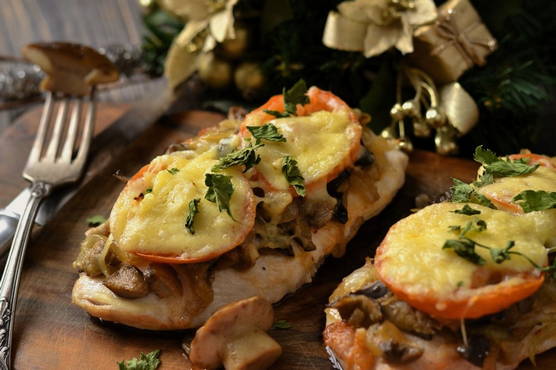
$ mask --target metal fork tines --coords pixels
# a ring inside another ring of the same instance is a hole
[[[40,202],[49,194],[54,187],[64,184],[77,181],[81,176],[86,160],[94,127],[96,104],[93,90],[88,97],[78,97],[58,96],[53,93],[48,93],[41,117],[38,131],[29,157],[23,173],[24,177],[31,182],[31,195],[19,221],[7,260],[0,284],[0,370],[10,370],[11,346],[18,287],[26,246]]]

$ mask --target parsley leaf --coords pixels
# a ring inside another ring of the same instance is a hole
[[[284,102],[285,110],[288,115],[295,115],[297,110],[297,104],[304,105],[309,103],[309,99],[306,94],[307,90],[306,82],[301,78],[295,85],[288,90],[283,89]]]
[[[271,110],[263,109],[264,112],[271,115],[275,116],[277,118],[282,118],[289,117],[289,114],[287,113],[283,113],[275,110]]]
[[[480,163],[484,165],[488,165],[494,162],[496,162],[500,160],[496,154],[492,151],[483,147],[481,144],[480,146],[476,147],[473,157],[475,161]]]
[[[481,211],[478,210],[471,207],[467,204],[465,204],[462,209],[460,209],[452,211],[452,212],[457,214],[468,215],[468,216],[472,215],[481,214]]]
[[[272,329],[281,329],[283,330],[292,328],[292,325],[286,320],[278,320],[273,324]]]
[[[519,205],[526,213],[534,211],[546,210],[547,209],[556,208],[556,192],[537,191],[531,190],[525,190],[518,194],[512,200]]]
[[[297,194],[301,196],[305,196],[305,192],[304,179],[300,172],[299,168],[297,166],[297,161],[293,159],[289,156],[285,156],[283,159],[282,172],[286,178],[289,184],[293,186]]]
[[[220,159],[219,163],[211,169],[216,172],[221,170],[227,168],[238,165],[245,165],[245,168],[243,172],[245,172],[255,165],[259,163],[261,159],[257,153],[256,155],[256,150],[265,144],[258,143],[254,145],[251,144],[243,149],[237,150],[228,154]]]
[[[475,160],[483,165],[486,174],[490,174],[493,178],[486,178],[492,182],[494,177],[510,177],[524,175],[534,172],[539,166],[539,164],[529,165],[527,160],[523,158],[515,160],[505,160],[500,158],[493,152],[480,146],[475,149],[474,158]],[[480,180],[477,184],[485,184],[489,181]]]
[[[170,174],[174,175],[179,172],[179,169],[174,167],[175,168],[167,169],[167,170]]]
[[[527,160],[523,158],[511,161],[501,160],[486,166],[485,169],[488,173],[490,173],[496,177],[509,177],[525,175],[534,172],[539,166],[539,164],[529,165]]]
[[[450,190],[452,194],[451,199],[452,202],[465,203],[467,202],[474,203],[495,209],[494,205],[492,203],[488,198],[483,195],[479,193],[470,185],[460,180],[453,178],[453,185]]]
[[[161,350],[155,350],[147,354],[141,353],[140,354],[139,358],[133,358],[129,360],[125,361],[118,362],[119,370],[153,370],[157,369],[160,363],[159,356]]]
[[[475,242],[469,239],[465,238],[461,238],[458,240],[452,239],[446,240],[442,248],[443,249],[453,249],[456,254],[474,264],[480,265],[484,265],[486,261],[475,250]]]
[[[453,231],[458,232],[460,237],[464,237],[465,235],[471,231],[474,231],[481,232],[487,229],[487,225],[485,221],[480,219],[477,219],[472,221],[468,221],[464,227],[463,227],[459,225],[452,225],[448,226],[449,230]]]
[[[271,123],[260,126],[247,126],[247,128],[250,132],[255,138],[258,144],[262,139],[275,142],[286,142],[286,138],[281,134],[278,131],[277,127]]]
[[[515,242],[513,241],[509,241],[506,246],[505,248],[490,248],[490,250],[489,251],[492,259],[495,263],[499,264],[511,258],[511,254],[510,249],[514,247],[515,246]]]
[[[88,225],[88,226],[93,227],[98,226],[105,222],[106,220],[107,219],[103,216],[101,215],[95,215],[87,218],[86,221]]]
[[[152,192],[152,188],[148,188],[145,190],[145,194],[153,193]]]
[[[229,216],[233,218],[230,208],[230,200],[234,190],[231,180],[231,177],[220,174],[207,173],[205,176],[205,184],[208,188],[208,189],[205,195],[205,199],[216,204],[218,207],[219,211],[226,210]]]
[[[475,187],[480,187],[491,184],[494,182],[494,177],[492,173],[487,172],[483,172],[483,173],[479,178],[478,180],[473,182],[473,185],[477,186]]]
[[[188,208],[189,210],[187,217],[186,216],[185,226],[192,235],[196,233],[193,227],[194,219],[196,215],[198,212],[198,205],[200,201],[200,199],[199,198],[195,198],[189,202]]]

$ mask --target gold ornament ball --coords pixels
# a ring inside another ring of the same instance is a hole
[[[239,27],[235,29],[235,38],[231,39],[227,39],[222,42],[219,48],[219,52],[222,57],[227,59],[234,60],[240,58],[244,53],[247,49],[249,44],[249,33],[246,27]]]
[[[411,101],[407,101],[402,104],[401,109],[404,115],[410,117],[419,117],[420,115],[419,109],[417,104],[414,101],[410,100]]]
[[[437,153],[444,155],[453,155],[458,154],[459,148],[456,142],[455,143],[456,138],[448,128],[443,127],[438,129],[436,133],[435,140],[435,144]]]
[[[407,153],[411,153],[413,151],[414,147],[412,142],[407,138],[401,138],[399,139],[399,143],[398,145],[399,149]]]
[[[232,66],[227,62],[219,59],[212,53],[208,53],[201,56],[200,57],[198,70],[200,78],[210,87],[216,89],[222,89],[227,87],[230,85],[232,78]]]
[[[236,86],[241,92],[244,98],[249,100],[255,98],[264,86],[265,81],[265,77],[262,70],[258,64],[253,62],[244,62],[237,67],[234,73],[234,81]]]
[[[390,115],[393,120],[398,121],[399,121],[405,118],[403,111],[402,112],[402,107],[400,103],[396,103],[391,109],[390,111]]]
[[[446,122],[446,116],[441,112],[437,109],[432,107],[426,111],[425,116],[425,120],[427,124],[435,128],[439,128],[443,126]]]
[[[390,125],[385,128],[382,131],[380,135],[382,137],[386,139],[393,139],[397,137],[396,130],[394,126],[395,125]]]
[[[416,137],[424,138],[429,137],[430,137],[431,134],[431,130],[429,126],[423,121],[419,119],[415,119],[413,122],[413,132]]]

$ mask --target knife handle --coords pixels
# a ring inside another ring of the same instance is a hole
[[[6,210],[0,210],[0,256],[3,256],[7,252],[10,247],[17,225],[19,218],[15,213],[10,212]]]

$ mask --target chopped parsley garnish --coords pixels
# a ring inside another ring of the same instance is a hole
[[[485,259],[480,256],[475,250],[476,243],[472,240],[464,237],[457,240],[453,239],[446,240],[442,248],[443,249],[452,249],[459,256],[467,260],[472,263],[476,264],[481,265],[485,264]]]
[[[556,192],[537,191],[531,190],[525,190],[518,194],[512,200],[522,208],[524,212],[528,213],[528,212],[544,210],[556,208]]]
[[[205,184],[208,188],[208,189],[205,195],[205,199],[216,204],[218,207],[219,211],[226,210],[229,216],[233,218],[230,208],[230,200],[232,195],[234,191],[230,176],[219,174],[207,173],[205,176]]]
[[[145,194],[153,193],[152,192],[152,188],[148,188],[145,190]]]
[[[199,198],[195,198],[189,202],[188,209],[188,214],[186,218],[185,225],[185,226],[189,232],[194,236],[195,232],[193,225],[195,216],[196,216],[199,211],[198,209],[198,205],[200,201],[200,199]]]
[[[469,216],[472,215],[481,214],[481,211],[480,211],[469,206],[470,205],[465,204],[462,209],[458,209],[451,212],[458,214],[467,215]]]
[[[287,91],[284,87],[283,92],[284,106],[285,112],[281,112],[273,110],[263,110],[265,113],[273,115],[278,118],[282,118],[290,116],[295,116],[297,111],[297,105],[304,105],[309,103],[309,98],[306,94],[307,88],[305,81],[301,78],[296,84]]]
[[[297,165],[297,161],[293,159],[289,156],[283,158],[282,172],[289,184],[293,186],[297,194],[301,196],[305,196],[305,192],[304,179]]]
[[[523,158],[515,160],[506,160],[498,157],[495,153],[488,149],[483,148],[482,146],[478,146],[475,150],[474,155],[474,160],[482,164],[485,172],[475,184],[477,186],[483,186],[493,182],[496,177],[509,177],[525,175],[534,172],[539,166],[539,164],[529,165],[529,161],[527,159]]]
[[[286,320],[276,320],[278,321],[274,322],[272,329],[281,329],[283,330],[292,328],[292,325]]]
[[[174,167],[175,168],[167,169],[167,170],[170,174],[174,175],[180,171],[179,169]]]
[[[468,221],[465,226],[455,225],[450,225],[449,228],[452,231],[458,232],[461,238],[470,232],[473,231],[481,232],[487,229],[487,225],[485,221],[480,219],[476,219],[472,221]]]
[[[488,250],[492,261],[498,265],[505,261],[510,260],[512,255],[517,255],[527,260],[534,268],[544,272],[550,273],[556,278],[556,258],[551,266],[543,267],[539,265],[528,256],[520,252],[511,250],[516,245],[515,241],[511,240],[507,242],[506,246],[502,248],[493,247],[482,244],[466,236],[472,230],[479,232],[486,230],[487,226],[486,222],[480,219],[476,219],[467,223],[464,227],[450,224],[449,229],[460,233],[457,239],[447,239],[441,249],[451,249],[459,256],[474,264],[483,265],[487,262],[483,257],[476,252],[476,247],[482,248]]]
[[[93,227],[98,226],[100,225],[106,221],[106,219],[104,216],[100,215],[94,215],[87,218],[86,221],[88,225],[88,226]]]
[[[290,115],[296,115],[297,105],[304,105],[309,103],[309,97],[306,95],[307,91],[307,87],[305,81],[301,78],[295,85],[288,90],[283,91],[285,111]]]
[[[223,169],[238,165],[244,165],[245,167],[244,172],[260,162],[261,158],[256,152],[256,150],[265,144],[258,143],[254,145],[250,144],[246,147],[242,149],[232,152],[220,159],[219,163],[212,168],[212,172],[213,171],[217,172]]]
[[[485,206],[491,208],[495,208],[491,201],[486,197],[478,192],[470,185],[460,180],[453,178],[453,185],[451,189],[452,194],[451,199],[452,202],[465,203],[474,203]]]
[[[118,362],[119,370],[153,370],[157,369],[160,364],[159,355],[161,350],[155,350],[147,354],[141,353],[140,354],[139,358],[133,358],[129,360],[125,361]]]
[[[257,143],[260,143],[263,139],[268,141],[279,142],[286,142],[286,138],[281,134],[278,131],[277,127],[271,123],[269,123],[262,126],[247,126],[247,128],[251,134],[255,137]]]

